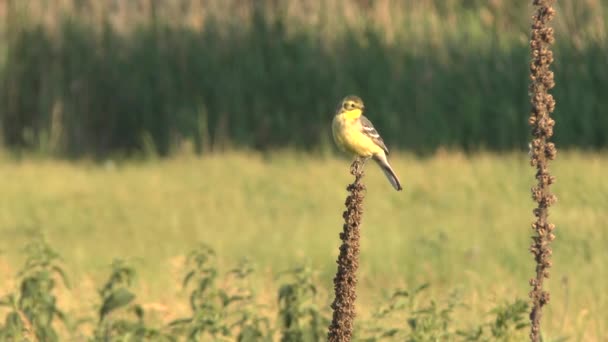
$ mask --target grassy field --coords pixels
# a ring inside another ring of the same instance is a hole
[[[97,165],[33,159],[16,161],[5,157],[0,165],[0,278],[12,280],[24,259],[19,248],[39,232],[62,254],[74,288],[60,295],[60,303],[70,314],[87,316],[97,303],[97,291],[115,257],[132,260],[140,275],[136,288],[139,298],[158,320],[167,321],[188,310],[185,292],[180,288],[185,254],[202,240],[217,250],[221,267],[226,269],[247,256],[257,267],[254,282],[262,301],[275,308],[278,272],[303,264],[313,267],[321,293],[320,304],[330,303],[346,184],[350,181],[347,160],[286,152],[265,155],[234,152],[202,158],[178,157],[170,160]],[[383,295],[395,288],[409,288],[429,282],[428,298],[445,299],[451,290],[458,290],[467,308],[461,308],[455,322],[462,327],[487,318],[489,309],[514,298],[526,299],[534,265],[529,249],[533,205],[529,192],[534,179],[525,153],[499,155],[482,153],[471,156],[445,152],[426,158],[395,154],[393,162],[405,185],[404,192],[394,192],[376,167],[368,168],[362,246],[358,311],[363,320],[384,301]],[[603,341],[608,332],[608,298],[602,294],[608,286],[607,255],[608,183],[603,181],[608,164],[607,153],[568,152],[560,154],[552,169],[558,181],[554,188],[559,200],[551,215],[557,226],[552,273],[549,284],[552,300],[543,319],[547,337],[569,336],[571,341]],[[16,283],[3,282],[1,293],[10,290]]]

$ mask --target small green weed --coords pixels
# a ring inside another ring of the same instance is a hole
[[[268,319],[257,314],[257,306],[254,302],[254,295],[247,281],[254,269],[246,260],[223,276],[226,282],[235,285],[229,289],[218,286],[217,282],[219,274],[216,264],[216,255],[213,249],[203,243],[198,248],[191,253],[188,259],[190,269],[184,279],[183,284],[185,288],[192,288],[190,295],[190,305],[192,316],[176,320],[169,324],[171,330],[177,335],[186,335],[188,340],[197,341],[203,338],[211,338],[215,340],[236,340],[241,342],[256,341],[270,341],[272,333]]]
[[[136,341],[153,339],[156,341],[174,341],[175,339],[157,329],[151,328],[146,325],[144,319],[144,311],[142,307],[135,302],[136,295],[130,290],[136,277],[136,272],[134,268],[122,260],[117,260],[112,263],[112,271],[104,286],[98,291],[101,298],[101,307],[98,314],[99,321],[95,331],[93,341],[97,342],[106,341]]]
[[[66,315],[57,307],[57,298],[54,292],[57,284],[60,283],[69,288],[69,282],[61,264],[59,254],[54,251],[43,239],[27,244],[25,251],[27,256],[25,264],[18,275],[20,282],[18,290],[3,297],[0,301],[0,306],[10,307],[10,311],[6,317],[4,325],[0,326],[0,340],[35,340],[52,342],[59,340],[57,332],[52,324],[56,321],[60,321],[66,325]]]
[[[490,312],[496,317],[491,321],[466,330],[459,330],[454,326],[460,314],[456,309],[467,307],[459,300],[457,292],[452,293],[448,298],[442,301],[430,300],[429,304],[420,306],[417,297],[420,293],[428,288],[429,284],[424,284],[411,291],[403,290],[397,290],[388,299],[388,305],[381,308],[373,315],[373,320],[365,324],[363,341],[370,342],[393,340],[412,342],[456,341],[477,342],[502,341],[519,341],[522,337],[521,330],[527,327],[526,316],[528,305],[525,301],[518,299],[511,303],[506,303],[495,308]],[[402,324],[404,319],[407,324]]]
[[[312,280],[312,270],[307,267],[300,267],[295,269],[281,274],[280,276],[288,279],[287,283],[281,286],[278,295],[281,342],[323,341],[326,337],[325,333],[326,327],[329,323],[329,320],[319,307],[315,303],[315,298],[317,294],[317,289]]]

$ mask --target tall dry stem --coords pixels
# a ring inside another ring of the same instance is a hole
[[[549,68],[554,59],[550,48],[554,41],[554,35],[553,28],[548,25],[556,13],[552,6],[555,0],[533,0],[533,5],[536,6],[531,29],[531,39],[530,44],[532,60],[530,64],[531,77],[530,92],[532,108],[529,123],[532,127],[533,140],[530,145],[531,165],[537,169],[536,176],[538,184],[532,188],[532,198],[538,205],[533,212],[536,218],[531,227],[536,231],[530,250],[536,260],[536,276],[529,281],[533,289],[530,293],[533,306],[530,314],[531,326],[530,339],[534,342],[540,341],[542,309],[550,300],[549,292],[543,289],[544,279],[549,277],[549,269],[552,264],[550,259],[552,252],[549,244],[555,239],[554,230],[556,226],[548,221],[549,207],[556,202],[556,196],[550,192],[550,185],[554,183],[555,178],[549,174],[548,162],[554,159],[557,151],[554,144],[548,141],[552,135],[555,122],[549,115],[555,110],[555,100],[549,92],[555,85],[553,72]]]
[[[343,231],[340,235],[342,242],[337,262],[338,266],[337,272],[334,280],[335,300],[331,306],[333,311],[332,321],[329,327],[328,338],[328,342],[340,342],[351,341],[355,315],[355,307],[358,263],[360,248],[360,227],[362,215],[362,207],[365,191],[365,187],[361,181],[364,174],[363,168],[366,161],[358,158],[351,164],[351,174],[355,176],[355,181],[346,188],[350,193],[346,200],[346,211],[342,214],[345,221],[343,227]]]

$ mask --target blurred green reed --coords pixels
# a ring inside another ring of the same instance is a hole
[[[238,146],[260,149],[291,147],[313,150],[325,147],[329,140],[329,121],[338,100],[348,93],[358,93],[366,102],[369,114],[389,145],[419,152],[430,152],[441,146],[469,150],[485,149],[502,150],[525,148],[528,137],[528,33],[530,9],[527,2],[458,0],[352,1],[345,0],[283,1],[192,0],[170,1],[154,0],[119,2],[84,0],[0,0],[0,133],[5,146],[15,150],[28,149],[65,156],[149,154],[168,155],[186,141],[193,142],[198,153]],[[603,148],[607,146],[608,117],[600,110],[607,107],[608,65],[606,5],[599,1],[562,0],[558,4],[555,96],[558,102],[556,140],[559,147]]]

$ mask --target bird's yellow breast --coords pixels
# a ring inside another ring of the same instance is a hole
[[[355,111],[349,111],[335,116],[332,123],[332,130],[334,139],[337,145],[343,150],[362,157],[370,157],[376,154],[384,153],[381,147],[375,144],[369,137],[362,133],[362,127],[359,118],[361,115],[361,111],[356,115]]]
[[[349,120],[355,120],[360,118],[363,113],[362,112],[360,109],[354,109],[352,110],[346,111],[340,114],[342,116],[346,119]]]

